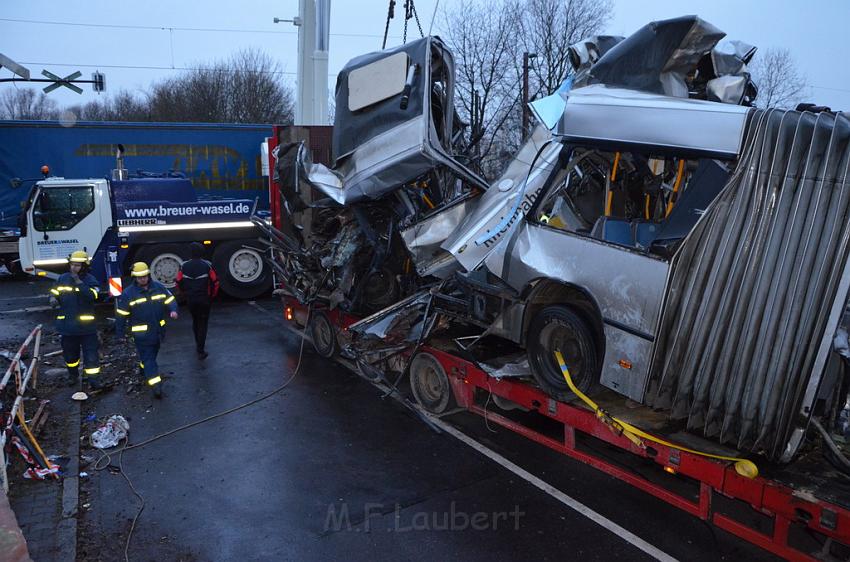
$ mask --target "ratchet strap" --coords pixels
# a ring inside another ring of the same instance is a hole
[[[733,462],[736,472],[742,476],[752,479],[758,476],[758,468],[752,461],[735,457],[718,455],[694,450],[663,440],[619,419],[612,416],[599,407],[596,403],[580,391],[574,384],[566,364],[560,351],[555,351],[555,356],[566,381],[571,391],[593,410],[597,417],[612,429],[616,434],[624,436],[641,449],[646,447],[641,438],[648,440],[661,445],[704,457]]]

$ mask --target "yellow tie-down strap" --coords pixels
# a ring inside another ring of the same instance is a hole
[[[570,390],[592,409],[597,416],[617,433],[621,433],[638,447],[645,448],[645,444],[641,440],[641,438],[672,448],[685,452],[709,458],[733,462],[736,472],[742,476],[752,479],[758,476],[758,468],[752,461],[735,457],[718,455],[695,450],[666,441],[650,434],[630,424],[610,415],[602,409],[592,400],[584,394],[574,385],[568,368],[560,351],[555,351],[555,356]]]

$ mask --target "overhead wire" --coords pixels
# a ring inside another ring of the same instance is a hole
[[[21,64],[33,65],[56,66],[93,68],[110,68],[129,69],[152,70],[178,70],[195,71],[234,72],[242,70],[230,69],[222,69],[199,67],[169,66],[139,65],[89,64],[58,63],[54,62],[45,62],[21,61]],[[294,75],[297,72],[285,71],[250,70],[253,72],[277,75],[275,74]],[[329,73],[329,77],[337,75]]]
[[[103,28],[128,29],[162,31],[208,32],[219,33],[250,33],[296,35],[298,31],[277,31],[257,29],[215,28],[169,26],[136,25],[124,24],[110,24],[79,22],[51,21],[9,18],[0,18],[0,21],[16,23],[25,23],[43,25],[56,25]],[[331,36],[348,37],[379,38],[383,36],[376,34],[352,33],[330,33]]]

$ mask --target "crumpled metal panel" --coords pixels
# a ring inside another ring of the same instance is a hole
[[[642,400],[652,352],[652,342],[656,333],[669,267],[667,262],[596,239],[542,225],[525,222],[510,239],[487,257],[485,264],[489,271],[503,279],[518,292],[525,292],[531,283],[543,279],[554,280],[580,289],[593,297],[605,323],[606,343],[601,378],[602,384],[636,400]],[[628,360],[633,368],[623,369],[619,360]]]
[[[789,458],[789,439],[810,414],[815,392],[823,372],[850,282],[848,255],[850,248],[850,121],[847,116],[761,109],[754,114],[738,166],[727,186],[683,244],[675,259],[652,365],[647,400],[657,407],[672,408],[673,418],[687,418],[690,428],[702,428],[706,435],[763,453],[774,459]]]
[[[536,200],[541,190],[554,172],[563,144],[550,142],[551,134],[544,126],[537,126],[503,173],[480,199],[477,205],[457,229],[455,234],[447,239],[442,248],[450,252],[467,271],[475,269],[494,248],[517,226]]]
[[[652,22],[618,43],[599,59],[576,86],[600,84],[678,97],[687,98],[689,93],[685,78],[697,65],[701,58],[706,54],[724,37],[724,33],[709,23],[695,16],[684,16],[678,18]]]
[[[398,232],[410,253],[420,275],[432,275],[436,273],[442,278],[458,270],[460,266],[455,263],[453,268],[444,262],[447,258],[454,263],[454,258],[439,246],[453,234],[472,209],[479,203],[480,198],[467,197],[446,208],[439,211],[407,228]],[[438,264],[439,268],[435,269]]]

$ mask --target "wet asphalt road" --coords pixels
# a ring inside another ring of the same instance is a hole
[[[437,434],[407,409],[343,367],[312,354],[307,343],[300,372],[283,391],[251,407],[124,453],[122,467],[146,502],[130,548],[130,560],[478,560],[649,559],[644,552],[446,434]],[[238,302],[222,303],[213,310],[208,343],[209,357],[204,363],[195,359],[188,311],[172,325],[160,356],[160,365],[169,376],[163,401],[115,388],[85,405],[100,417],[119,412],[131,421],[131,441],[136,443],[266,394],[285,382],[298,360],[300,338],[282,327],[278,304],[268,299],[255,306]],[[447,418],[453,425],[671,556],[682,560],[771,559],[767,554],[603,474],[497,427],[494,434],[480,418],[463,412]],[[101,471],[88,478],[84,528],[87,559],[113,560],[123,557],[123,540],[139,505],[122,476]],[[0,310],[10,309],[10,286],[22,295],[33,292],[7,282],[0,284]]]

